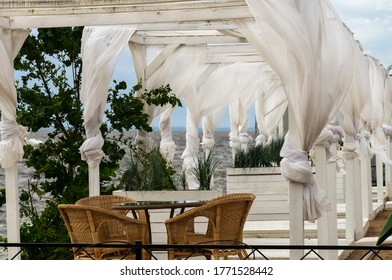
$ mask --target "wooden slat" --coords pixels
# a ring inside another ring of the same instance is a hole
[[[13,28],[31,28],[79,26],[94,25],[134,24],[149,23],[186,22],[201,21],[229,20],[237,18],[254,18],[244,0],[199,1],[194,0],[182,1],[150,1],[114,0],[112,1],[4,1],[0,2],[0,17],[10,18],[10,26],[3,26]]]
[[[153,36],[148,34],[144,34],[139,32],[131,38],[131,42],[132,41],[139,44],[148,44],[152,45],[157,44],[165,44],[163,45],[172,44],[186,44],[190,45],[201,44],[222,44],[233,43],[237,44],[240,43],[244,43],[248,42],[244,39],[241,39],[230,37],[220,34],[210,34],[206,32],[206,34],[199,34],[195,35],[190,33],[186,34],[182,34],[167,36],[156,34]]]
[[[164,50],[148,65],[145,71],[145,76],[146,80],[150,78],[159,68],[165,61],[169,55],[175,51],[179,46],[178,44],[176,45],[170,45],[166,46]]]

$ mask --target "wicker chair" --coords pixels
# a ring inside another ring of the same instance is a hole
[[[122,196],[114,195],[96,195],[98,196],[93,196],[80,199],[74,203],[77,205],[82,205],[95,206],[110,210],[118,214],[122,215],[126,215],[128,214],[128,210],[113,210],[112,208],[113,204],[125,203],[129,202],[133,202],[137,201],[131,198]],[[144,212],[140,210],[140,213],[138,212],[139,219],[144,220],[145,220]]]
[[[141,240],[144,244],[147,242],[146,236],[147,226],[146,221],[139,220],[114,213],[112,211],[93,206],[65,204],[60,204],[58,208],[68,231],[71,243],[76,244],[95,244],[106,243],[110,244],[123,243],[128,244],[133,243],[137,240]],[[101,248],[89,247],[82,249],[73,246],[74,259],[127,259],[131,259],[135,257],[134,253],[129,254],[130,249],[124,248]],[[146,258],[146,253],[142,256]]]
[[[222,196],[211,200],[204,205],[194,208],[165,221],[167,233],[168,244],[241,244],[243,240],[243,228],[253,201],[255,199],[255,195],[251,193],[239,193]],[[208,259],[218,259],[222,258],[227,259],[229,255],[235,255],[243,260],[247,253],[243,250],[232,250],[212,249],[204,250],[200,252],[192,252],[191,250],[177,249],[168,249],[168,259],[179,259],[186,258],[190,256],[204,256]],[[201,219],[197,217],[204,217],[208,222],[206,230],[202,233],[195,232],[195,218]]]

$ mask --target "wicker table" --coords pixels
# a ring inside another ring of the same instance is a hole
[[[151,245],[152,240],[152,236],[150,220],[149,211],[151,209],[171,209],[170,214],[171,219],[174,215],[175,209],[180,209],[180,213],[184,212],[185,208],[195,207],[200,206],[206,203],[206,201],[190,201],[181,200],[177,201],[140,201],[124,203],[116,204],[113,205],[112,209],[117,210],[127,210],[132,211],[134,217],[137,219],[136,210],[144,210],[146,218],[147,225],[147,229],[149,233],[149,240]]]

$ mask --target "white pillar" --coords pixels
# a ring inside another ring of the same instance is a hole
[[[388,200],[392,200],[392,166],[388,165],[385,165],[386,184],[386,193]],[[388,138],[388,141],[386,147],[386,153],[389,158],[392,158],[392,152],[390,138]]]
[[[19,197],[18,170],[16,162],[10,167],[5,169],[5,179],[6,201],[6,206],[7,240],[10,243],[20,243],[20,235],[19,202]],[[21,41],[15,44],[15,42],[12,37],[19,34],[13,34],[13,31],[9,29],[0,29],[0,32],[2,32],[4,42],[3,42],[11,62],[12,67],[15,54],[15,48],[20,48],[22,45]],[[20,247],[9,247],[8,250],[8,258],[11,259],[20,251]],[[21,258],[20,254],[13,259],[15,260],[20,260]],[[23,35],[25,39],[28,33]],[[14,75],[14,72],[12,72],[12,79]],[[1,119],[4,120],[4,114]]]
[[[362,158],[360,162],[361,168],[361,181],[362,193],[363,217],[366,218],[371,218],[372,216],[372,193],[371,183],[369,186],[369,177],[368,179],[369,173],[368,171],[370,160],[366,158]]]
[[[344,182],[345,192],[346,214],[345,212],[346,226],[346,239],[351,240],[355,240],[354,227],[354,179],[353,181],[354,173],[354,166],[353,153],[349,152],[344,153],[345,158],[345,162],[346,174]]]
[[[304,245],[304,230],[303,195],[303,184],[291,181],[289,183],[289,233],[290,245]],[[297,134],[297,129],[295,123],[293,115],[292,117],[293,112],[289,109],[289,132],[291,140],[299,142],[297,137],[295,137]],[[290,259],[295,260],[301,259],[304,255],[304,250],[290,250]],[[300,143],[293,143],[298,146]]]
[[[317,220],[318,240],[318,245],[337,245],[337,214],[336,191],[336,162],[327,162],[326,154],[326,150],[324,146],[318,145],[315,148],[316,179],[321,189],[324,190],[331,204],[331,210],[325,213]],[[325,260],[335,260],[338,258],[338,254],[337,250],[320,250],[319,253]]]
[[[290,245],[304,245],[304,229],[303,206],[303,184],[291,181],[289,184],[289,231]],[[290,250],[290,259],[295,260],[301,259],[304,255],[304,250]]]
[[[89,175],[88,173],[89,179],[89,196],[95,196],[100,195],[100,167],[98,163],[97,165],[93,166],[89,166]]]
[[[355,240],[359,240],[360,238],[364,237],[363,214],[362,207],[362,195],[361,180],[360,182],[361,177],[360,172],[361,174],[360,162],[359,158],[355,157],[353,162],[354,164],[354,174],[353,172],[354,178],[353,177],[354,187],[354,208],[355,230]]]
[[[18,173],[17,164],[15,164],[9,168],[5,168],[5,177],[6,199],[7,227],[7,243],[20,243],[20,234],[19,203],[18,180]],[[8,247],[8,258],[10,259],[14,257],[18,253],[20,249],[19,247]],[[13,259],[21,260],[19,255]]]

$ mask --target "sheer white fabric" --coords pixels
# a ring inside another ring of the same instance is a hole
[[[316,185],[307,157],[310,150],[336,108],[336,104],[340,104],[345,94],[352,76],[352,40],[338,16],[328,1],[301,1],[246,0],[257,22],[241,20],[236,21],[242,32],[271,67],[279,76],[285,89],[288,102],[296,129],[291,129],[281,154],[284,158],[281,164],[282,173],[286,178],[304,184],[304,219],[313,222],[322,215],[322,211],[329,210],[329,204],[324,192]]]
[[[85,27],[83,31],[82,40],[82,48],[81,50],[83,63],[82,70],[82,75],[81,100],[84,106],[84,114],[86,134],[87,138],[80,148],[82,159],[87,161],[90,166],[98,166],[104,154],[102,150],[103,140],[100,130],[107,101],[107,94],[110,80],[112,76],[119,54],[126,45],[136,29],[134,27],[122,26],[101,26],[99,27]]]
[[[249,113],[249,108],[256,102],[269,86],[269,83],[273,74],[270,67],[265,63],[243,63],[232,65],[238,68],[240,72],[245,74],[242,79],[244,79],[243,84],[234,88],[238,92],[233,92],[233,101],[229,104],[230,114],[230,125],[231,129],[230,134],[230,145],[234,152],[239,149],[247,149],[247,145],[254,141],[248,133]],[[243,66],[249,73],[247,75],[244,70],[240,70]],[[256,115],[263,113],[256,110]]]
[[[164,85],[169,84],[175,95],[179,98],[181,98],[193,91],[192,88],[196,78],[200,75],[201,65],[204,65],[206,50],[206,45],[183,46],[179,46],[173,51],[168,53],[166,57],[150,77],[144,77],[144,71],[155,59],[165,51],[166,46],[143,46],[135,44],[131,44],[130,46],[138,79],[146,78],[145,89],[152,89]],[[169,160],[173,159],[175,151],[175,144],[172,138],[171,125],[171,114],[174,109],[169,106],[159,107],[146,105],[145,110],[150,116],[150,124],[160,113],[161,117],[160,122],[161,140],[160,151]]]
[[[14,82],[14,74],[13,61],[22,46],[30,31],[31,30],[8,30],[5,32],[12,32],[10,37],[11,41],[7,41],[5,37],[2,29],[0,29],[0,109],[2,116],[2,120],[0,124],[1,139],[0,146],[0,163],[3,168],[8,168],[18,161],[22,160],[23,156],[23,145],[27,132],[25,128],[17,124],[16,119],[17,94]]]
[[[198,78],[193,85],[196,85],[192,94],[184,96],[187,106],[187,145],[182,157],[184,161],[184,168],[189,169],[194,163],[199,151],[199,144],[198,127],[203,117],[210,116],[214,116],[208,128],[205,126],[205,132],[209,129],[208,135],[202,140],[205,145],[208,137],[211,145],[212,137],[212,130],[216,128],[221,118],[219,116],[221,112],[241,96],[241,103],[249,107],[255,97],[255,92],[258,86],[258,81],[257,77],[262,68],[262,63],[235,63],[228,65],[221,65],[204,78],[203,74],[210,67],[207,65],[203,65],[203,73],[197,78],[203,77],[201,82]],[[197,188],[197,184],[191,185],[188,179],[189,188]]]
[[[275,79],[270,79],[270,83],[268,83],[266,89],[262,91],[264,93],[257,98],[255,105],[256,118],[259,134],[256,139],[256,145],[260,145],[262,144],[271,142],[276,136],[276,130],[286,110],[288,105],[286,95],[283,87],[280,81]]]
[[[372,132],[371,138],[372,150],[376,154],[378,159],[385,164],[392,165],[392,162],[389,157],[386,153],[387,138],[382,127],[385,118],[387,118],[384,114],[389,112],[384,110],[387,108],[384,104],[387,102],[390,102],[389,97],[386,93],[387,83],[387,71],[374,57],[366,56],[369,62],[369,70],[370,84],[372,104],[373,105],[372,116],[366,116],[372,118],[364,121],[367,122],[369,127]]]
[[[387,72],[385,76],[385,82],[384,101],[384,118],[383,123],[387,125],[390,125],[391,123],[392,111],[392,82],[388,72]]]
[[[353,80],[350,87],[349,92],[344,101],[340,109],[343,117],[340,123],[345,132],[343,152],[345,157],[351,157],[355,156],[360,157],[372,157],[373,153],[370,148],[363,134],[364,130],[363,124],[361,116],[370,116],[372,111],[372,106],[371,97],[369,96],[370,88],[368,61],[364,56],[358,45],[354,49],[354,54],[355,56],[353,62],[354,65]]]

